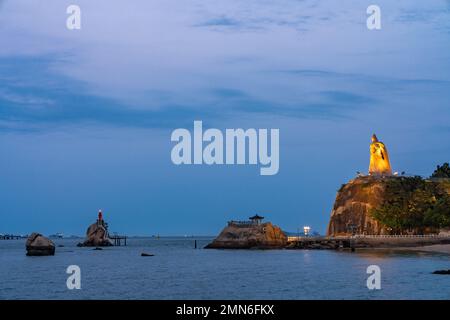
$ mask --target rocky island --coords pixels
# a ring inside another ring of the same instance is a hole
[[[227,249],[267,249],[282,248],[286,246],[287,242],[287,237],[283,231],[278,227],[269,222],[262,223],[263,217],[256,215],[249,218],[249,221],[230,221],[214,241],[210,243],[204,248]]]
[[[327,236],[366,235],[415,235],[438,234],[444,231],[450,222],[450,179],[429,178],[392,176],[386,177],[365,176],[356,178],[341,187],[337,194],[327,230]]]
[[[450,170],[448,164],[438,167],[430,177],[425,179],[419,176],[407,176],[392,172],[387,149],[374,133],[370,147],[370,154],[369,175],[365,176],[361,175],[345,184],[338,190],[327,230],[327,236],[370,235],[415,235],[438,234],[442,228],[448,227],[450,223]]]
[[[45,237],[39,233],[34,232],[27,238],[26,245],[26,252],[27,250],[26,256],[47,256],[55,254],[55,244],[49,239]]]
[[[98,218],[97,221],[89,226],[86,233],[86,238],[84,242],[78,244],[78,246],[95,247],[110,246],[114,246],[110,238],[109,240],[108,225],[104,220],[101,209],[98,214]]]

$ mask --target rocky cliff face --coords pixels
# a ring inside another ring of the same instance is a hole
[[[356,178],[343,185],[337,194],[327,231],[327,236],[351,235],[352,231],[358,234],[366,234],[373,235],[388,234],[387,229],[377,221],[371,217],[370,212],[371,208],[376,208],[382,204],[388,195],[386,192],[388,182],[393,179],[400,179],[402,178],[393,176],[387,177],[365,176]],[[426,183],[438,184],[443,191],[450,194],[450,179],[429,179]]]
[[[279,248],[284,247],[287,243],[287,237],[281,229],[277,226],[272,225],[272,223],[268,222],[257,225],[255,224],[239,224],[231,223],[226,227],[222,231],[214,241],[206,246],[206,248],[220,248],[241,249],[258,248],[262,249]]]
[[[332,236],[347,235],[352,233],[352,226],[354,226],[356,234],[373,234],[377,235],[386,233],[386,230],[375,220],[369,214],[370,209],[378,206],[383,202],[385,191],[384,179],[370,176],[356,178],[343,185],[337,194],[327,231],[327,236]]]

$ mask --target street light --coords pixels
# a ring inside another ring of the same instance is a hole
[[[304,235],[307,236],[308,236],[310,232],[311,228],[309,226],[305,226],[303,227]]]

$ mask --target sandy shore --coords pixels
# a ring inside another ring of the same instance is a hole
[[[437,245],[432,245],[413,247],[403,247],[395,248],[395,250],[415,251],[431,252],[442,253],[450,254],[450,244],[435,244]]]

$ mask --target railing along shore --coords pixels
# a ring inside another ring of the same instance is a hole
[[[450,236],[450,235],[449,235],[430,234],[426,235],[354,235],[350,237],[357,238],[449,238]]]
[[[450,238],[450,235],[441,234],[430,234],[426,235],[360,235],[338,236],[331,236],[333,237],[320,236],[316,237],[312,236],[288,236],[288,241],[310,240],[325,239],[365,239],[365,238],[369,239],[373,239],[388,238],[392,239],[409,238],[413,239],[414,238]]]

